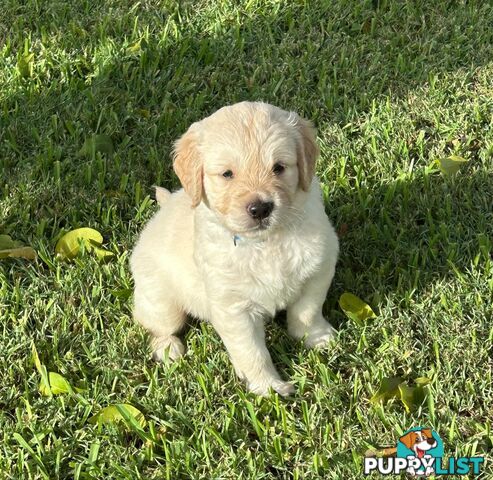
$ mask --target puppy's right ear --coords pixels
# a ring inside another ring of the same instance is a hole
[[[196,207],[202,200],[203,178],[203,168],[202,161],[198,152],[198,135],[196,130],[192,126],[180,139],[175,142],[173,153],[173,164],[174,170],[186,192],[190,197],[192,201],[192,208]]]
[[[296,121],[295,125],[299,134],[299,139],[297,149],[297,161],[299,173],[299,181],[301,188],[305,191],[309,190],[315,171],[315,166],[317,158],[319,155],[319,149],[316,140],[316,131],[310,122],[295,114]]]

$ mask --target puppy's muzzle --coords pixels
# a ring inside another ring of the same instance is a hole
[[[269,201],[270,202],[265,202],[258,200],[246,205],[246,209],[250,217],[256,220],[263,220],[269,217],[272,212],[274,208],[274,203]]]

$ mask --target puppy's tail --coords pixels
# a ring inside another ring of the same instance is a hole
[[[154,186],[155,190],[154,195],[155,199],[160,206],[162,207],[169,197],[170,197],[171,193],[166,189],[162,187],[156,186]]]

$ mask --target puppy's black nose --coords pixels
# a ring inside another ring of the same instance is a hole
[[[429,445],[433,445],[435,443],[435,439],[433,438],[429,438],[428,437],[427,442]]]
[[[255,219],[260,220],[267,218],[272,212],[274,208],[274,202],[263,202],[259,200],[247,205],[246,209],[248,213],[251,217]]]

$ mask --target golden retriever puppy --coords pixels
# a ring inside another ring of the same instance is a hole
[[[311,124],[294,113],[263,103],[243,102],[222,108],[207,118],[193,124],[174,146],[174,169],[184,188],[172,194],[161,188],[157,196],[161,208],[143,230],[131,257],[131,268],[135,282],[134,318],[150,332],[154,358],[175,360],[184,354],[184,345],[177,335],[185,324],[187,314],[210,322],[222,339],[238,376],[246,381],[249,389],[256,394],[266,395],[271,388],[283,396],[294,392],[293,384],[281,380],[265,344],[264,319],[286,308],[288,332],[296,339],[304,339],[308,347],[322,347],[334,337],[334,330],[322,315],[322,306],[334,274],[338,251],[338,239],[325,213],[319,182],[314,175],[315,164],[319,151]]]

